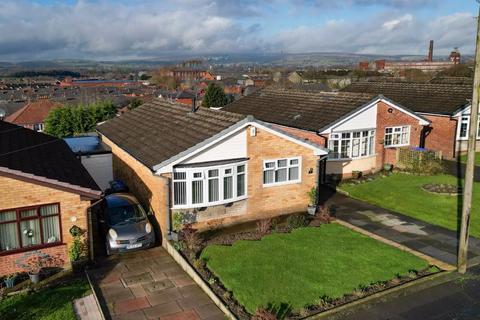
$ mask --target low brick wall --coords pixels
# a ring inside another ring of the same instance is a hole
[[[64,261],[64,266],[69,266],[69,261],[67,251],[67,246],[64,244],[57,246],[35,250],[0,256],[0,275],[4,275],[13,273],[18,272],[24,272],[27,261],[31,256],[39,255],[42,256],[47,255],[51,256],[58,257]]]

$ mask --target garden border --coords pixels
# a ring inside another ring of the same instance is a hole
[[[91,288],[95,301],[100,313],[102,320],[106,320],[107,319],[105,315],[104,310],[102,307],[102,306],[99,301],[97,294],[97,291],[95,286],[92,282],[89,274],[87,269],[84,270],[87,280]]]
[[[169,254],[180,266],[199,286],[209,297],[222,312],[224,312],[225,316],[233,320],[237,320],[237,318],[215,293],[212,291],[208,285],[197,272],[189,263],[173,246],[168,240],[164,240],[163,246]]]

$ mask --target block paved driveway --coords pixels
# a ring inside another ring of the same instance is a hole
[[[330,192],[323,201],[333,206],[335,217],[363,229],[387,239],[395,242],[451,265],[456,265],[458,241],[457,232],[437,226],[385,209],[369,204],[365,202],[353,199],[339,193],[334,193],[325,189],[326,194]],[[469,265],[475,265],[480,263],[480,239],[469,237]]]
[[[224,315],[211,300],[178,265],[162,247],[157,247],[151,249],[115,256],[100,260],[97,268],[88,271],[90,277],[95,285],[99,300],[107,319],[160,319],[164,320],[199,319],[211,320],[218,319],[224,319]]]

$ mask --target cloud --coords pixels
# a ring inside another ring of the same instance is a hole
[[[332,0],[297,0],[296,2],[301,4],[313,6],[321,8],[338,8],[353,7],[380,6],[392,8],[415,8],[435,5],[439,2],[436,0],[340,0],[336,1]]]
[[[402,25],[409,23],[413,21],[413,17],[411,14],[407,14],[397,19],[389,20],[383,23],[383,27],[390,31],[391,31],[397,28],[402,27]]]

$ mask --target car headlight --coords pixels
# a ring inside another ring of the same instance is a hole
[[[109,231],[108,232],[112,240],[116,240],[118,236],[118,235],[114,229],[109,229]]]
[[[152,225],[150,223],[146,223],[145,228],[146,233],[149,234],[152,232]]]

